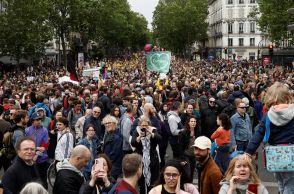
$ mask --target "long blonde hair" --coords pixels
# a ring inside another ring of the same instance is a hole
[[[236,157],[231,160],[228,168],[225,174],[225,178],[224,179],[229,182],[232,177],[233,177],[234,173],[235,166],[237,161],[244,165],[249,167],[250,171],[249,182],[255,183],[258,184],[261,182],[255,171],[255,169],[252,164],[252,163],[245,159],[243,155],[241,155]]]
[[[274,105],[283,104],[290,104],[293,102],[293,98],[292,95],[287,86],[280,82],[276,82],[271,86],[269,87],[265,96],[265,103],[268,108],[269,108]]]

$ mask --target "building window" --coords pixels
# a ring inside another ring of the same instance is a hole
[[[244,4],[244,0],[239,0],[239,4]]]
[[[255,46],[255,38],[250,38],[250,46]]]
[[[239,32],[240,34],[244,32],[244,23],[239,23]]]
[[[252,4],[255,4],[257,2],[254,0],[250,0],[251,5]]]
[[[251,22],[250,25],[250,31],[251,33],[255,33],[255,22]]]
[[[233,46],[233,38],[228,38],[228,46]]]
[[[238,10],[239,14],[239,18],[244,18],[245,16],[245,12],[243,8],[241,8]]]
[[[228,23],[228,33],[231,34],[233,33],[233,24],[232,23]]]
[[[239,46],[244,46],[244,38],[239,38]]]
[[[233,4],[233,0],[228,0],[228,4]]]

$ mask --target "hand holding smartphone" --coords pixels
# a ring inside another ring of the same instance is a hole
[[[257,184],[252,183],[248,184],[248,186],[247,190],[250,192],[254,194],[258,194],[258,184]]]
[[[102,161],[99,157],[98,159],[95,159],[95,170],[99,172],[104,171],[103,164],[103,159]]]

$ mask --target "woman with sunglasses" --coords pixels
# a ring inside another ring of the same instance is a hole
[[[188,182],[188,178],[185,173],[181,164],[180,161],[176,160],[170,160],[168,161],[167,161],[161,172],[159,181],[157,186],[150,190],[149,194],[174,194],[172,193],[181,194],[199,194],[198,190],[197,189],[193,184],[189,183]]]

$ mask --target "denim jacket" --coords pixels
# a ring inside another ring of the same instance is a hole
[[[89,141],[86,137],[82,139],[78,144],[78,145],[82,145],[86,146],[90,151],[91,149],[91,158],[90,160],[87,164],[83,169],[83,171],[87,172],[91,172],[92,166],[94,163],[95,158],[96,160],[97,152],[97,138],[93,138],[92,140],[92,144],[91,145]]]
[[[230,119],[232,127],[231,130],[231,145],[234,146],[236,145],[236,140],[241,141],[249,141],[252,136],[252,130],[250,118],[248,114],[246,113],[245,112],[245,117],[242,117],[238,112],[234,114]]]

